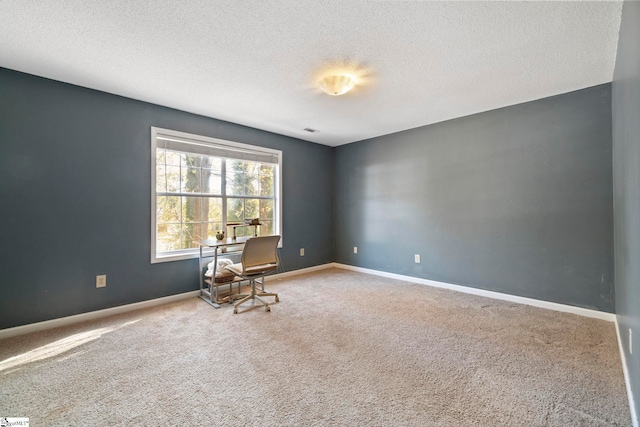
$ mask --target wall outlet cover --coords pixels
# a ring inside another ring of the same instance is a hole
[[[99,288],[106,287],[106,275],[97,275],[96,278],[96,288]]]

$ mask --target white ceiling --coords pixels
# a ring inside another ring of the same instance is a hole
[[[521,2],[517,1],[471,2],[296,0],[241,0],[0,0],[0,66],[323,144],[334,146],[541,98],[612,81],[622,4],[616,1]],[[356,87],[346,95],[332,98],[319,90],[318,81],[328,73],[344,69],[357,77]],[[321,131],[313,135],[303,130],[308,127]]]

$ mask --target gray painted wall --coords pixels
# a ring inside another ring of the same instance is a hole
[[[591,88],[338,147],[335,162],[335,249],[337,262],[368,268],[610,312],[614,311],[611,111],[610,84]],[[421,254],[421,264],[414,263],[414,254]]]
[[[241,126],[0,68],[0,286],[0,329],[191,291],[198,288],[197,259],[150,265],[150,158],[150,127],[155,126],[283,150],[283,246],[281,256],[286,271],[333,262],[331,217],[333,152],[331,148]],[[107,288],[95,289],[95,274],[107,274]],[[305,257],[298,256],[300,247],[305,247]]]
[[[638,403],[640,398],[640,2],[624,1],[614,77],[612,86],[613,142],[615,241],[616,310],[621,339],[627,362],[632,391],[636,401],[636,414],[640,414]],[[634,336],[633,355],[629,354],[629,328],[633,329]]]

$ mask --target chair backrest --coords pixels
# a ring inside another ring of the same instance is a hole
[[[274,235],[272,236],[268,236],[254,237],[247,240],[244,247],[241,258],[242,267],[245,272],[252,269],[254,267],[271,264],[276,266],[271,268],[272,269],[277,268],[279,261],[277,250],[278,243],[280,240],[280,235]]]

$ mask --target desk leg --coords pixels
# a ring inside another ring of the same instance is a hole
[[[202,264],[202,246],[200,246],[199,249],[198,270],[199,283],[200,295],[201,297],[203,294],[203,285]]]
[[[209,304],[215,308],[220,308],[220,305],[214,302],[213,291],[214,287],[216,290],[216,301],[218,298],[218,290],[215,286],[215,274],[217,266],[217,254],[218,250],[217,246],[214,250],[214,265],[213,274],[211,280],[211,286],[209,289],[209,298],[207,299],[203,291],[202,257],[202,246],[200,246],[199,254],[198,267],[198,271],[200,287],[200,293],[199,297]]]
[[[214,251],[214,261],[212,279],[212,292],[210,293],[211,297],[211,303],[215,303],[215,301],[218,301],[218,286],[215,286],[215,278],[217,270],[217,266],[218,248],[216,247]],[[214,302],[213,295],[213,288],[215,288],[215,300]]]

